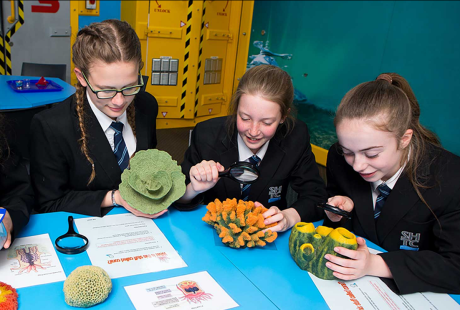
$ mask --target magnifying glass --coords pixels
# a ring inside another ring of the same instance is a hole
[[[227,177],[236,181],[243,184],[252,184],[257,180],[259,176],[259,172],[258,168],[254,165],[248,162],[238,162],[233,164],[228,168],[225,171],[219,172],[219,177]]]
[[[84,236],[75,232],[73,225],[74,221],[72,216],[69,216],[68,219],[69,228],[67,233],[59,237],[55,241],[55,245],[57,250],[62,253],[67,254],[77,254],[85,251],[89,244],[88,238]]]
[[[351,219],[351,212],[346,211],[339,208],[335,206],[330,205],[326,203],[320,203],[318,206],[318,207],[330,212],[344,217],[348,219]]]

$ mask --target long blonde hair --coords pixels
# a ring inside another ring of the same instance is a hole
[[[90,72],[89,70],[94,62],[99,60],[107,64],[118,62],[128,62],[133,61],[138,63],[139,71],[143,66],[141,48],[139,39],[133,28],[126,22],[118,20],[113,19],[95,23],[93,23],[83,28],[78,32],[75,43],[72,48],[73,55],[72,60],[76,67],[89,77]],[[86,88],[82,86],[80,82],[77,82],[75,95],[76,107],[81,135],[79,141],[82,152],[92,167],[92,171],[88,181],[88,185],[94,180],[95,176],[94,162],[89,155],[87,143],[88,138],[85,126],[85,109],[89,108],[84,103]],[[136,135],[135,120],[135,108],[134,102],[127,108],[127,118],[135,136]]]
[[[407,129],[413,129],[413,134],[410,143],[402,152],[401,161],[401,166],[405,163],[405,172],[419,197],[429,209],[433,212],[421,194],[420,189],[429,187],[425,184],[426,181],[418,171],[427,156],[428,145],[441,146],[439,139],[435,134],[420,124],[420,108],[417,100],[407,80],[398,74],[394,73],[385,73],[380,75],[376,80],[360,84],[349,91],[342,100],[337,110],[334,122],[336,127],[345,119],[371,119],[380,121],[373,121],[373,124],[377,129],[393,133],[398,141],[402,138]]]

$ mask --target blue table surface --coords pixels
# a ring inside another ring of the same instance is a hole
[[[54,92],[39,92],[23,93],[14,91],[7,83],[7,81],[12,80],[34,79],[38,79],[41,77],[23,76],[16,76],[0,75],[0,91],[1,95],[0,104],[0,110],[15,110],[31,108],[62,101],[71,95],[75,92],[75,88],[58,78],[54,78],[44,77],[48,80],[50,80],[58,84],[63,87],[63,90]]]
[[[237,309],[284,309],[288,310],[307,309],[329,309],[326,303],[306,271],[301,270],[291,258],[288,247],[289,232],[280,233],[273,246],[262,248],[233,249],[216,242],[215,231],[212,227],[201,220],[206,212],[205,205],[193,211],[183,212],[170,208],[167,214],[153,220],[189,267],[112,279],[113,287],[112,292],[104,303],[94,306],[93,309],[135,309],[124,289],[125,286],[137,284],[199,272],[207,271],[232,298],[241,306]],[[18,289],[20,309],[75,309],[64,303],[63,282],[42,285]],[[48,233],[52,241],[67,231],[68,227],[67,217],[72,213],[58,212],[54,213],[32,215],[29,223],[19,236],[30,236]],[[76,267],[92,264],[86,252],[75,255],[67,255],[56,252],[67,277]],[[123,208],[114,208],[108,215],[126,213]],[[451,295],[459,304],[460,295]],[[87,217],[82,215],[72,214],[76,218]]]

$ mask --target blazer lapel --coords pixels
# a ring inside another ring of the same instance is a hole
[[[116,159],[104,132],[97,119],[90,107],[86,98],[85,100],[85,123],[88,147],[90,155],[95,163],[97,162],[98,166],[102,167],[103,171],[107,174],[114,184],[120,184],[120,176],[121,172]],[[77,126],[79,132],[78,117],[76,127]],[[96,170],[96,176],[101,172]]]
[[[137,108],[136,109],[136,115],[135,119],[136,129],[136,152],[140,150],[145,150],[149,149],[149,141],[151,140],[150,133],[151,131],[146,129],[149,128],[149,123],[147,122],[152,121],[148,118],[147,114],[139,112]],[[135,104],[135,100],[133,103]]]
[[[222,152],[220,155],[220,162],[224,167],[226,169],[231,165],[239,161],[239,157],[237,144],[236,139],[237,132],[236,131],[231,140],[226,136],[221,141],[224,147]],[[223,182],[226,193],[226,197],[241,197],[241,189],[240,184],[228,178],[223,178],[219,181]]]
[[[250,200],[257,201],[264,192],[264,190],[267,186],[267,185],[273,178],[285,155],[285,153],[280,144],[282,139],[278,135],[271,139],[266,153],[264,157],[259,166],[260,170],[260,175],[258,181],[251,185],[250,196]],[[268,191],[265,194],[268,195]]]
[[[384,240],[393,229],[396,224],[404,217],[419,199],[417,194],[408,178],[403,173],[398,180],[383,206],[381,213],[377,221],[377,229],[380,243],[382,243]],[[423,196],[424,189],[420,189]],[[385,208],[386,203],[387,205],[392,207]]]
[[[371,188],[370,184],[362,179],[359,175],[357,179],[354,183],[352,191],[353,191],[354,203],[354,210],[359,221],[361,226],[366,234],[368,239],[373,242],[377,244],[377,234],[374,219],[373,204]]]

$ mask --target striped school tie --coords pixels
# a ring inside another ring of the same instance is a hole
[[[129,155],[128,150],[124,141],[122,133],[124,125],[123,123],[119,122],[112,122],[111,126],[110,127],[115,131],[114,138],[114,151],[113,151],[115,155],[119,165],[122,172],[128,167],[129,163]]]
[[[377,198],[374,211],[374,218],[376,221],[378,217],[379,217],[382,210],[384,204],[387,198],[390,194],[391,193],[391,189],[384,183],[380,184],[382,185],[379,185],[377,189],[378,189],[380,193]]]
[[[242,196],[243,198],[244,199],[242,200],[247,201],[249,197],[250,189],[251,184],[246,184],[243,186],[241,198]],[[259,164],[261,160],[257,155],[254,155],[249,158],[249,162],[255,166],[257,167]]]

